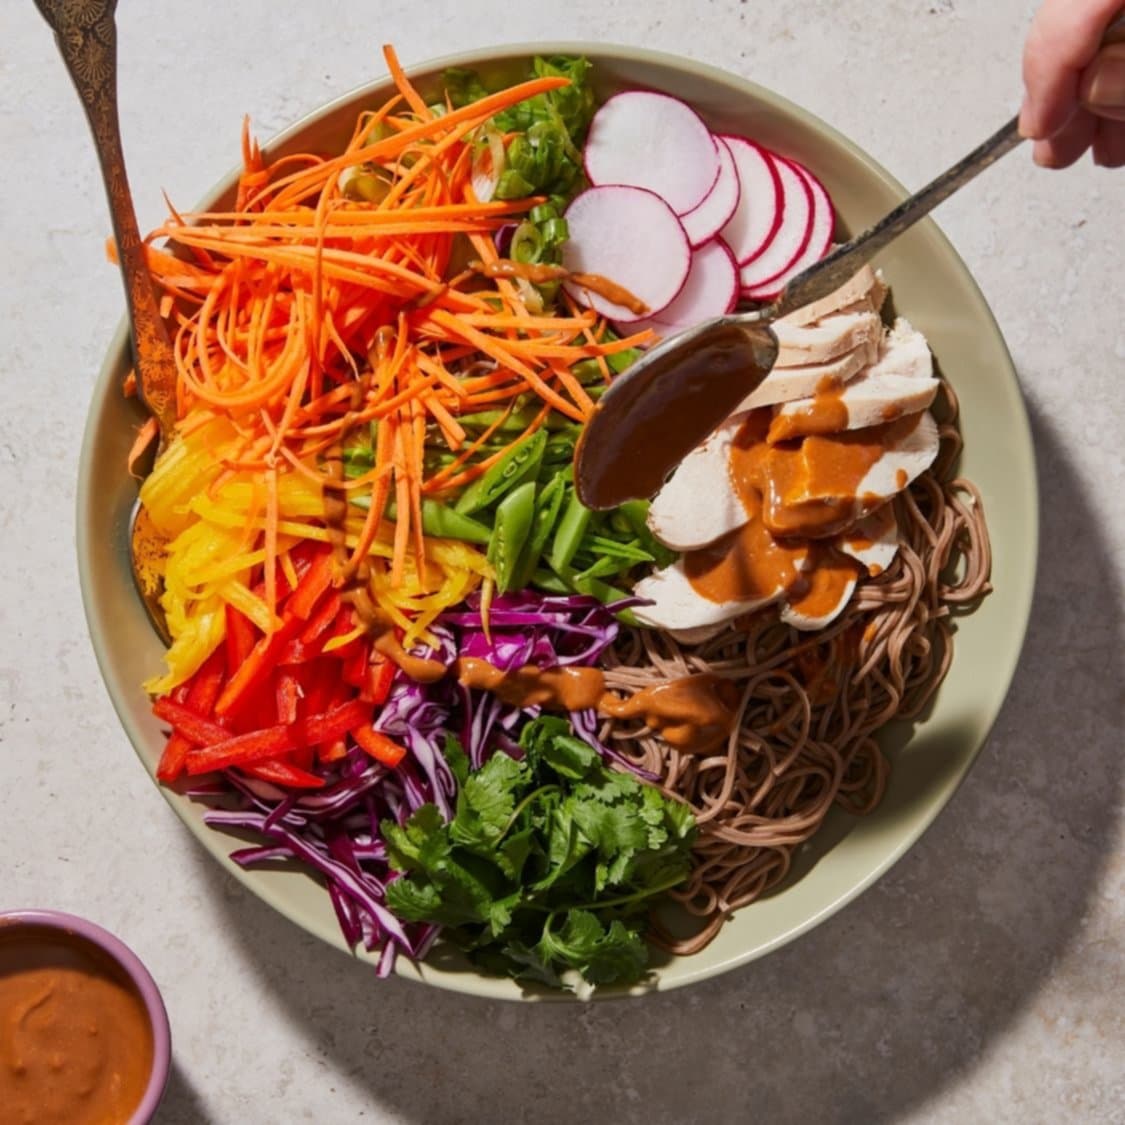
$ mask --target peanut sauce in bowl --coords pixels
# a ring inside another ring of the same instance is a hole
[[[170,1035],[166,1012],[151,976],[132,952],[116,938],[92,923],[60,912],[27,910],[0,914],[0,1120],[25,1125],[142,1125],[151,1120],[163,1093],[170,1066]]]

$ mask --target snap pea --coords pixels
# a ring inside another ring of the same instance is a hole
[[[568,465],[572,462],[580,428],[574,426],[564,430],[557,431],[548,436],[543,459],[545,465]]]
[[[438,502],[424,499],[421,504],[422,524],[425,534],[441,538],[448,538],[480,544],[487,544],[492,534],[488,526]]]
[[[533,573],[532,582],[535,588],[545,593],[557,595],[566,595],[574,592],[571,585],[554,572],[544,567],[540,567]]]
[[[523,432],[532,424],[539,412],[539,408],[534,406],[526,396],[519,396],[516,400],[516,407],[509,412],[498,409],[471,413],[458,416],[458,420],[466,430],[484,430],[499,422],[495,434],[500,435]],[[576,424],[568,419],[555,413],[550,413],[544,422],[542,428],[551,431],[563,430],[575,428]]]
[[[512,589],[521,552],[527,542],[534,518],[536,484],[533,479],[521,484],[507,494],[497,507],[494,524],[487,548],[487,556],[496,574],[497,587],[501,593]]]
[[[502,458],[466,489],[456,504],[456,510],[466,515],[471,515],[492,505],[526,481],[534,482],[537,477],[548,435],[541,429],[511,448]]]
[[[592,535],[586,541],[583,546],[593,553],[603,556],[636,563],[653,562],[653,555],[638,544],[636,539],[624,542],[596,535]]]
[[[421,506],[423,531],[430,536],[480,544],[488,543],[491,536],[491,528],[436,501],[423,498]],[[364,511],[370,508],[370,496],[355,496],[350,498],[350,503]],[[394,522],[397,517],[397,506],[392,500],[386,508],[386,518]]]
[[[568,567],[557,570],[551,566],[558,578],[567,585],[570,591],[596,597],[605,604],[625,599],[631,596],[627,591],[603,581],[597,577],[581,574]]]
[[[624,351],[606,356],[607,365],[614,374],[621,374],[637,360],[642,352],[636,348],[631,348]]]
[[[577,571],[576,579],[581,578],[589,579],[613,577],[631,571],[636,564],[633,560],[624,560],[607,555],[596,558],[582,569]]]
[[[532,526],[526,542],[521,552],[512,580],[512,588],[518,590],[527,586],[531,580],[560,514],[568,485],[569,474],[559,473],[536,495]]]
[[[614,513],[626,521],[636,536],[637,545],[650,554],[652,560],[659,568],[671,565],[677,557],[677,553],[669,549],[654,536],[648,525],[647,519],[651,502],[644,500],[630,500],[620,506]]]
[[[554,535],[549,556],[549,562],[553,570],[560,573],[570,565],[580,546],[590,521],[592,513],[578,499],[576,493],[571,492],[557,529]]]

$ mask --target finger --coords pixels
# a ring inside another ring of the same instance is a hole
[[[1096,134],[1093,144],[1093,155],[1095,163],[1105,168],[1119,168],[1125,166],[1125,121],[1103,119],[1098,121]]]
[[[1084,110],[1079,110],[1065,127],[1053,136],[1036,142],[1033,153],[1035,162],[1045,168],[1061,169],[1071,166],[1083,155],[1093,142],[1098,128],[1098,118]]]
[[[1125,42],[1112,45],[1101,51],[1083,73],[1079,89],[1079,100],[1084,106],[1100,116],[1111,118],[1118,121],[1125,120]]]
[[[1027,97],[1020,120],[1022,134],[1037,139],[1049,138],[1066,127],[1074,114],[1080,74],[1098,52],[1105,29],[1120,9],[1121,0],[1092,0],[1081,13],[1076,14],[1073,0],[1045,0],[1035,18],[1028,36],[1023,59],[1023,71]]]

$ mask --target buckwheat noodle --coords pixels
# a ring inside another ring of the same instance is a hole
[[[703,644],[689,647],[656,630],[624,629],[606,664],[607,687],[625,693],[686,674],[709,671],[737,681],[742,688],[740,718],[723,753],[702,756],[680,753],[635,721],[608,720],[602,732],[627,759],[658,775],[664,788],[689,803],[700,829],[689,881],[673,895],[703,922],[692,938],[677,939],[655,918],[651,938],[671,952],[688,955],[708,945],[733,911],[755,900],[786,876],[796,847],[813,836],[834,804],[855,815],[873,811],[885,792],[890,766],[875,737],[890,719],[916,717],[931,699],[951,663],[955,614],[973,607],[989,590],[991,555],[980,495],[970,482],[952,475],[961,447],[955,393],[943,382],[945,421],[940,425],[941,450],[937,463],[894,500],[900,542],[896,559],[882,575],[861,579],[846,611],[826,629],[805,634],[781,623],[775,612],[761,611]]]

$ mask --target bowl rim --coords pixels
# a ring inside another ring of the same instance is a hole
[[[864,893],[914,847],[953,798],[987,744],[1015,676],[1026,639],[1035,588],[1039,540],[1039,491],[1030,420],[1014,363],[995,316],[972,272],[931,215],[917,224],[932,233],[950,255],[965,292],[1002,351],[1012,413],[1004,420],[1021,446],[1029,451],[1029,472],[1013,485],[1028,516],[1005,583],[1021,589],[1013,609],[1020,637],[993,671],[996,686],[975,748],[954,777],[944,797],[915,816],[908,831],[869,870],[812,913],[750,949],[679,972],[672,978],[627,989],[596,989],[591,998],[601,1000],[666,992],[715,977],[773,952],[812,930]],[[471,67],[549,55],[577,55],[619,63],[636,63],[672,70],[735,90],[740,95],[785,114],[847,154],[901,201],[911,193],[872,156],[822,118],[777,92],[723,68],[667,52],[609,42],[582,40],[542,40],[498,45],[447,54],[404,67],[410,79],[449,67]],[[94,541],[91,526],[90,468],[94,458],[94,439],[106,384],[120,367],[129,345],[128,324],[123,316],[113,336],[99,373],[83,433],[76,495],[79,578],[84,609],[98,666],[114,707],[138,758],[151,775],[152,769],[140,747],[145,740],[120,701],[105,636],[95,626],[96,600],[85,559]],[[414,965],[399,957],[394,971],[399,978],[488,999],[569,1001],[580,998],[569,992],[510,991],[511,980],[472,973],[427,973],[425,964]],[[355,959],[372,960],[365,952],[348,949],[342,937],[300,922],[272,885],[264,887],[212,845],[204,825],[179,815],[180,794],[158,784],[162,796],[196,839],[237,881],[292,922]],[[387,88],[390,74],[384,72],[311,110],[271,137],[262,147],[267,151],[286,145],[294,136],[349,104]],[[237,166],[212,184],[202,197],[206,204],[234,186],[238,173]]]
[[[153,1060],[147,1085],[141,1099],[129,1120],[129,1125],[146,1125],[153,1117],[162,1099],[170,1073],[172,1055],[170,1022],[160,989],[146,966],[123,940],[93,921],[64,911],[44,908],[21,908],[0,912],[0,934],[13,930],[40,928],[78,937],[106,954],[125,974],[136,988],[144,1005],[153,1037]]]

